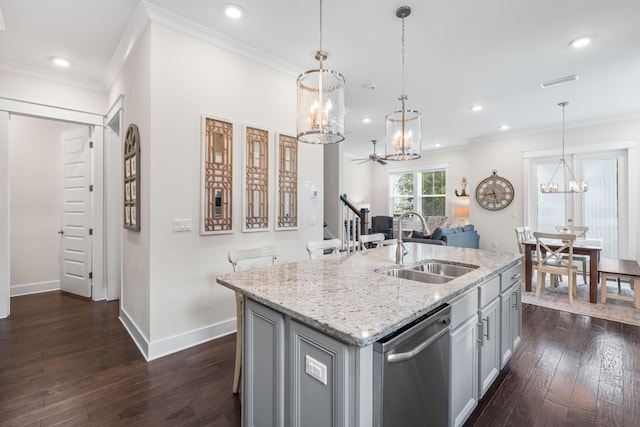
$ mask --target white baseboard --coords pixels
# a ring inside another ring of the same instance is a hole
[[[121,306],[119,319],[139,349],[141,353],[145,360],[149,360],[147,355],[148,351],[149,344],[147,339],[127,313]]]
[[[148,360],[152,360],[177,352],[232,333],[236,332],[236,319],[231,319],[225,321],[172,337],[155,342],[150,343],[149,348]]]
[[[146,360],[150,361],[203,343],[236,332],[236,320],[232,319],[215,324],[158,341],[150,343],[131,318],[127,314],[125,310],[121,308],[120,313],[120,319]]]
[[[60,290],[60,280],[51,281],[19,285],[10,287],[10,297],[32,294],[51,291]]]

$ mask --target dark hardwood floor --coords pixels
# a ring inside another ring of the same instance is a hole
[[[240,400],[231,393],[235,350],[235,334],[147,363],[118,319],[118,302],[88,302],[54,292],[11,298],[11,316],[0,321],[0,426],[86,426],[132,425],[136,426],[240,426]]]
[[[0,321],[0,426],[103,426],[120,425],[143,426],[240,426],[240,401],[231,392],[235,346],[232,335],[146,363],[118,319],[118,302],[87,302],[54,292],[11,298],[11,317]],[[530,305],[523,305],[523,339],[508,366],[482,400],[465,426],[640,426],[640,328]]]
[[[484,397],[465,426],[605,426],[640,426],[640,327],[554,310],[532,305],[523,304],[523,340],[508,365],[509,369],[505,370]]]

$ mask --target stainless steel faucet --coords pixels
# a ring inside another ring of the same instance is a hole
[[[406,252],[404,249],[404,245],[402,239],[402,222],[403,218],[409,215],[415,215],[420,219],[425,237],[428,233],[428,229],[425,218],[418,212],[414,210],[409,210],[400,214],[398,221],[398,233],[396,253],[396,264],[401,264],[403,260],[403,257]]]

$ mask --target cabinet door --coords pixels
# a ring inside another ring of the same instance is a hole
[[[283,315],[251,300],[245,298],[244,323],[244,342],[242,374],[243,380],[242,401],[242,411],[243,425],[252,426],[284,426],[284,380],[285,376],[284,367],[285,354],[284,347],[285,320]]]
[[[293,320],[288,320],[288,372],[290,373],[288,397],[288,426],[332,426],[337,427],[355,425],[355,412],[353,408],[355,400],[355,367],[352,347],[345,344]]]
[[[479,349],[479,398],[481,398],[493,382],[498,375],[500,364],[500,299],[496,298],[479,311],[479,327],[480,333],[478,339],[480,344]]]
[[[452,426],[461,426],[477,406],[478,394],[478,388],[477,383],[478,379],[477,340],[476,316],[472,316],[450,333],[450,359],[451,375],[450,398],[450,422]]]
[[[504,368],[508,360],[511,358],[513,349],[512,328],[512,318],[513,314],[512,309],[513,300],[512,293],[513,289],[509,288],[500,295],[500,305],[501,321],[500,334],[501,332],[500,348],[501,368]]]

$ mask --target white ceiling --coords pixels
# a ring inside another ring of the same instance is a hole
[[[384,140],[384,115],[399,107],[401,64],[401,21],[394,14],[398,6],[411,5],[413,12],[406,20],[406,89],[411,107],[423,113],[423,151],[460,146],[493,137],[560,128],[562,114],[557,102],[570,101],[566,111],[567,127],[640,116],[640,0],[444,0],[438,1],[324,0],[324,48],[330,54],[325,66],[345,75],[347,108],[345,153],[366,157],[372,150],[370,139]],[[43,76],[104,90],[109,83],[109,68],[139,3],[134,0],[0,0],[0,9],[6,31],[0,31],[0,68]],[[148,0],[141,5],[152,10],[166,9],[202,28],[231,38],[247,46],[284,61],[293,73],[315,67],[313,56],[319,45],[319,2],[315,0],[232,0],[243,7],[246,16],[234,22],[224,16],[223,6],[231,0]],[[542,90],[538,83],[577,73],[580,81]],[[587,35],[595,39],[590,46],[577,51],[567,46],[572,39]],[[54,56],[63,56],[73,64],[66,70],[54,69],[49,60]],[[483,104],[484,110],[476,114],[469,109],[473,104]],[[498,130],[503,123],[511,126],[509,131]],[[362,117],[371,117],[371,124],[362,124]]]

